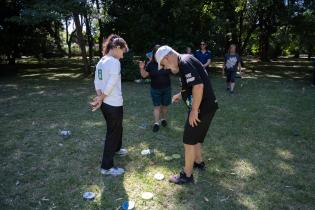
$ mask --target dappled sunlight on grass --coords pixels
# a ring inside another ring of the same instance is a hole
[[[277,148],[276,151],[276,152],[282,159],[287,160],[291,160],[295,157],[294,156],[291,151],[284,149]]]
[[[29,66],[15,77],[0,79],[0,118],[2,123],[0,129],[2,181],[1,205],[8,209],[115,209],[127,200],[135,200],[137,209],[203,210],[210,209],[228,210],[236,209],[314,209],[314,158],[315,102],[314,91],[307,82],[309,68],[304,69],[298,66],[310,66],[305,60],[285,61],[279,60],[270,64],[246,59],[243,79],[237,79],[235,95],[230,95],[225,89],[225,79],[216,74],[210,75],[220,108],[215,116],[203,146],[203,157],[208,169],[202,173],[194,169],[195,184],[184,186],[170,185],[167,180],[172,175],[177,174],[183,167],[183,151],[182,137],[187,110],[182,102],[169,107],[168,128],[161,127],[158,133],[152,133],[153,118],[152,113],[153,108],[149,92],[150,86],[128,82],[122,83],[124,100],[124,120],[123,147],[128,149],[129,153],[126,157],[115,157],[115,165],[125,168],[126,173],[118,178],[100,175],[100,164],[104,143],[106,124],[100,111],[92,113],[88,103],[95,94],[92,77],[81,79],[78,65],[61,65],[63,61],[58,61],[60,66]],[[82,197],[84,191],[92,191],[97,193],[96,199],[90,202],[84,201]],[[153,192],[155,196],[152,200],[145,202],[140,198],[143,191]],[[172,76],[173,93],[179,92],[178,78]],[[62,138],[58,132],[64,129],[72,132],[70,138]],[[156,181],[153,177],[156,172],[162,172],[166,178],[162,181]],[[142,149],[152,149],[154,153],[147,156],[141,156]],[[180,159],[166,160],[165,157],[179,153]],[[280,78],[267,78],[268,74],[282,77]],[[293,81],[296,76],[305,78]],[[222,62],[215,64],[218,68]]]
[[[238,201],[245,207],[249,209],[256,210],[254,209],[259,209],[256,205],[252,198],[251,197],[241,193],[238,197]]]
[[[282,173],[286,174],[291,175],[295,174],[295,172],[292,166],[289,164],[282,161],[281,160],[278,164],[277,162],[277,167]]]
[[[243,178],[248,178],[257,174],[256,170],[252,164],[247,160],[237,160],[239,161],[235,161],[234,166],[232,170],[235,172],[238,177]]]

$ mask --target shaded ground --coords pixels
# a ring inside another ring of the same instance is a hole
[[[220,106],[206,139],[203,150],[205,160],[208,167],[206,172],[202,173],[195,172],[196,185],[180,186],[169,185],[167,181],[158,182],[153,179],[153,175],[159,171],[168,176],[179,171],[183,164],[182,159],[167,161],[163,157],[176,153],[184,155],[181,140],[186,109],[182,103],[170,107],[169,127],[156,134],[151,133],[152,109],[148,85],[129,83],[122,83],[125,103],[124,132],[124,144],[129,150],[130,154],[125,158],[116,158],[116,163],[126,168],[127,172],[124,176],[115,178],[102,176],[98,171],[103,147],[105,125],[99,112],[93,113],[89,110],[88,102],[94,94],[92,79],[81,79],[78,65],[60,66],[49,65],[26,68],[14,77],[0,77],[0,130],[1,158],[0,209],[116,209],[123,201],[128,199],[136,201],[137,209],[302,209],[315,209],[315,183],[314,178],[315,164],[315,89],[310,87],[308,79],[311,72],[311,65],[306,60],[280,60],[269,65],[248,60],[244,77],[237,81],[236,95],[230,96],[225,90],[224,80],[218,75],[212,75],[212,81]],[[98,195],[94,202],[86,202],[81,198],[84,191],[95,191]],[[143,202],[140,197],[142,191],[153,191],[155,195],[152,201]],[[62,129],[71,129],[72,137],[63,140],[57,133]],[[155,149],[155,154],[148,157],[141,157],[140,151],[147,148]],[[178,80],[173,78],[173,93],[179,90]],[[143,125],[148,125],[144,130]]]

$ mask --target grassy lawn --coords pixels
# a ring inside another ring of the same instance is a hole
[[[177,153],[183,156],[182,136],[186,113],[186,107],[181,103],[170,107],[168,128],[163,128],[156,134],[151,132],[152,114],[152,105],[147,84],[123,83],[124,105],[124,145],[129,151],[129,155],[123,158],[117,157],[115,163],[128,171],[121,177],[106,177],[101,175],[99,171],[105,132],[105,124],[100,112],[91,113],[88,103],[94,93],[92,78],[81,79],[79,65],[59,66],[41,66],[33,65],[13,77],[0,77],[0,155],[1,159],[0,188],[0,209],[116,209],[126,200],[135,200],[137,209],[155,210],[166,209],[177,210],[200,209],[315,209],[315,88],[310,87],[309,79],[312,67],[306,60],[281,60],[270,63],[258,63],[253,60],[246,60],[246,73],[243,79],[238,79],[235,95],[231,96],[225,90],[224,79],[217,73],[211,78],[220,107],[214,119],[205,141],[203,153],[208,169],[202,173],[194,172],[196,182],[194,185],[176,186],[168,183],[167,178],[180,170],[183,165],[183,159],[167,161],[163,157]],[[84,201],[81,196],[86,190],[98,193],[96,198],[93,202]],[[147,191],[155,193],[153,200],[144,202],[141,198],[141,193]],[[63,129],[71,130],[73,136],[63,140],[57,133]],[[145,157],[141,156],[140,151],[147,148],[154,149],[155,154]],[[158,182],[152,178],[156,172],[162,172],[167,179]],[[179,81],[174,77],[172,86],[175,93],[179,90]],[[147,128],[143,129],[145,123]]]

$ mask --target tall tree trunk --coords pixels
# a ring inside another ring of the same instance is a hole
[[[63,49],[62,49],[60,36],[59,32],[59,28],[60,26],[58,22],[55,21],[51,24],[53,25],[47,25],[47,27],[46,28],[51,37],[53,37],[58,50],[60,52],[63,54],[65,53]]]
[[[85,14],[84,17],[85,17],[86,29],[88,43],[89,49],[89,63],[90,67],[92,65],[93,53],[93,47],[94,45],[92,36],[91,32],[91,28],[90,19],[89,19],[87,14]]]
[[[257,28],[256,24],[253,24],[249,31],[247,31],[247,34],[244,40],[245,41],[241,41],[240,54],[242,55],[244,52],[246,48],[252,34],[256,29]]]
[[[261,28],[262,31],[260,37],[260,57],[262,61],[266,61],[270,60],[268,58],[269,42],[270,33],[268,29],[266,28]]]
[[[66,41],[68,48],[68,58],[71,58],[71,40],[69,34],[68,25],[69,27],[68,23],[69,24],[68,22],[69,18],[67,18],[65,19],[66,27]]]
[[[100,59],[103,55],[102,53],[103,49],[103,41],[105,34],[104,29],[103,22],[100,17],[99,19],[98,17],[98,21],[100,30],[100,34],[98,40],[99,49],[99,53]],[[100,13],[100,9],[99,0],[96,0],[96,5],[98,12],[99,13]]]
[[[308,48],[308,59],[310,60],[312,56],[313,52],[313,46],[311,43]]]
[[[82,58],[84,65],[84,69],[83,71],[84,75],[88,75],[90,72],[87,57],[85,45],[85,42],[82,31],[82,26],[80,20],[79,14],[77,13],[73,13],[74,22],[76,26],[77,36],[79,44],[81,50]]]

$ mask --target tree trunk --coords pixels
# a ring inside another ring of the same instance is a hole
[[[246,48],[252,34],[256,29],[257,28],[256,24],[253,24],[249,31],[248,31],[246,36],[244,40],[245,41],[241,41],[240,54],[241,55],[243,54]]]
[[[310,60],[312,56],[313,52],[313,46],[314,45],[310,44],[308,50],[308,59]]]
[[[76,27],[78,42],[81,50],[82,58],[84,64],[84,68],[83,71],[84,75],[88,75],[90,72],[87,57],[85,45],[85,42],[82,31],[82,26],[80,20],[79,14],[77,13],[73,13],[73,16]]]
[[[56,45],[59,52],[63,54],[65,53],[63,49],[62,49],[60,36],[59,31],[59,23],[58,23],[54,21],[52,24],[46,26],[46,28],[51,37],[53,37]]]
[[[65,19],[66,27],[66,41],[68,48],[68,58],[71,58],[71,42],[69,34],[68,25],[69,27],[68,22],[68,18]]]
[[[267,30],[268,31],[263,31],[261,32],[260,43],[260,57],[262,61],[266,61],[270,60],[268,58],[269,42],[269,31]],[[263,28],[262,30],[264,30]]]
[[[105,36],[103,23],[101,19],[99,17],[98,21],[100,30],[100,34],[98,39],[99,49],[99,53],[100,59],[103,55],[103,52],[102,54],[103,48],[103,40],[104,36]],[[99,13],[100,13],[100,9],[99,0],[96,0],[96,5],[98,12]]]
[[[89,63],[90,67],[92,65],[93,53],[93,47],[94,45],[92,36],[91,31],[91,26],[90,21],[87,14],[85,14],[84,17],[85,17],[86,29],[88,43],[89,49]]]

